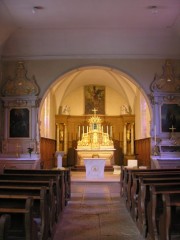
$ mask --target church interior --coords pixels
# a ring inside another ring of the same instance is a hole
[[[20,1],[1,0],[0,5],[0,149],[0,209],[0,218],[3,240],[15,239],[20,240],[44,240],[109,239],[142,239],[175,240],[180,238],[180,232],[176,231],[180,224],[179,219],[175,225],[171,218],[180,219],[180,187],[179,183],[180,155],[180,19],[179,11],[180,5],[179,0],[149,1],[108,1],[83,0],[71,1]],[[19,217],[26,226],[30,220],[34,223],[32,229],[28,226],[15,238],[10,225],[12,207],[18,208],[17,200],[14,191],[21,195],[26,185],[32,198],[25,202],[27,207],[35,194],[49,195],[44,204],[44,214],[48,211],[49,222],[44,220],[45,227],[41,226],[41,230],[36,230],[37,218]],[[150,209],[154,209],[153,201],[142,199],[143,193],[135,195],[135,180],[144,187],[149,185],[149,193],[155,195],[161,190],[162,198],[159,204],[165,206],[161,212],[154,211],[155,217],[151,219]],[[45,189],[36,185],[38,181],[46,181],[43,175],[48,175],[54,183],[49,182]],[[174,206],[177,210],[167,217],[166,206]],[[50,184],[59,185],[51,197]],[[148,211],[144,213],[142,207],[143,200]],[[163,230],[163,224],[167,224],[168,233]],[[11,200],[7,206],[7,198],[11,193]],[[128,225],[132,226],[132,232],[128,232]],[[172,224],[170,228],[166,219]],[[76,227],[77,218],[79,222]]]

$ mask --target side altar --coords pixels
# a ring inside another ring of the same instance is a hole
[[[40,138],[38,117],[38,113],[40,102],[40,98],[38,97],[40,90],[35,78],[28,78],[27,73],[24,62],[19,61],[16,65],[16,71],[14,77],[6,79],[4,79],[4,83],[1,90],[2,95],[0,99],[2,106],[3,113],[1,125],[2,129],[4,130],[0,140],[0,171],[2,171],[4,167],[7,168],[16,168],[29,169],[40,168]]]
[[[94,109],[94,114],[88,121],[89,125],[86,132],[83,131],[77,144],[77,150],[76,148],[77,154],[77,166],[85,166],[84,159],[105,159],[105,166],[110,166],[114,165],[114,150],[115,152],[114,145],[112,139],[112,128],[108,129],[104,129],[102,125],[102,121],[100,117],[96,115],[96,109]],[[80,128],[79,130],[79,136],[80,134]]]

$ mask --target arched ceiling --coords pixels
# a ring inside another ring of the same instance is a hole
[[[57,96],[58,105],[60,105],[62,99],[71,94],[71,92],[75,91],[77,89],[86,85],[94,84],[95,85],[103,85],[113,89],[115,91],[128,103],[132,106],[138,90],[139,88],[137,84],[135,86],[135,82],[123,73],[120,72],[110,68],[102,67],[82,67],[84,68],[77,69],[72,71],[56,80],[54,84],[51,89],[55,96]],[[60,91],[61,95],[58,94]]]

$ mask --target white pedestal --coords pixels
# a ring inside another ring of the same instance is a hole
[[[113,168],[114,169],[113,174],[115,174],[120,175],[121,171],[121,167],[117,165],[114,165]]]
[[[97,178],[103,178],[104,176],[104,170],[106,159],[102,159],[98,158],[98,159],[91,158],[89,159],[84,159],[84,162],[86,170],[86,178],[96,179]]]
[[[61,168],[62,166],[62,159],[64,155],[64,152],[62,151],[57,151],[55,155],[57,159],[57,168]]]

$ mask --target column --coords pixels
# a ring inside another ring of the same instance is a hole
[[[59,125],[57,122],[56,127],[56,137],[57,135],[56,144],[56,151],[59,151],[59,128],[60,130]]]
[[[112,126],[110,126],[110,137],[112,140]]]
[[[80,131],[81,133],[80,124],[78,127],[78,140],[82,140],[80,138]]]
[[[127,123],[125,123],[124,126],[124,132],[123,130],[124,134],[123,138],[124,144],[123,142],[124,148],[124,154],[127,154],[127,135],[126,137],[127,132],[126,127],[127,129]]]
[[[64,125],[64,152],[67,153],[67,148],[68,140],[67,131],[67,127],[65,123]]]
[[[134,123],[131,123],[131,155],[134,155]]]

